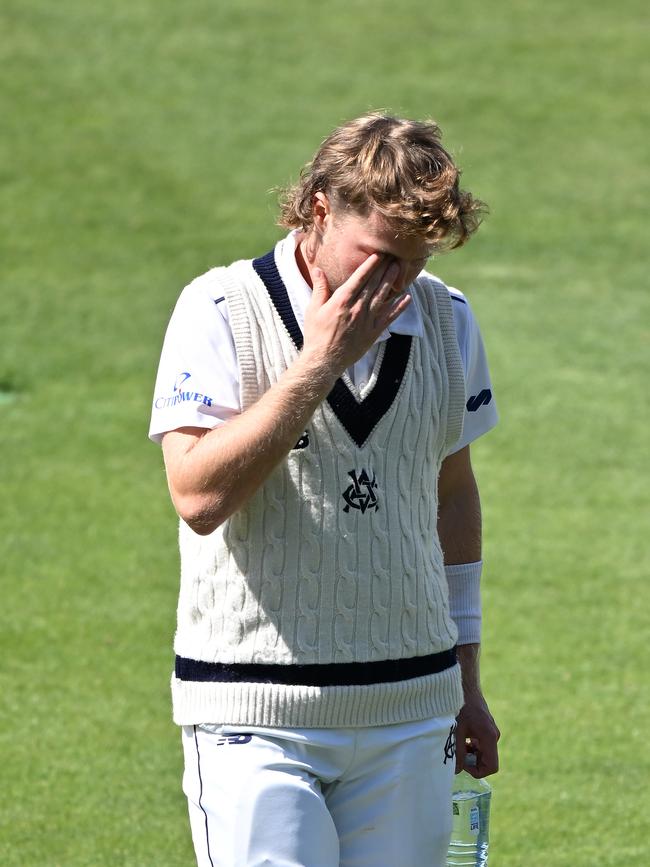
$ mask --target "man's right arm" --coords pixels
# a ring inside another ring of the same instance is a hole
[[[242,414],[211,430],[200,428],[183,428],[164,434],[162,445],[171,496],[179,516],[196,532],[203,535],[211,532],[228,517],[244,505],[296,443],[316,408],[329,392],[332,381],[326,370],[318,368],[301,355],[270,389],[251,407]]]
[[[207,535],[247,502],[294,446],[320,403],[326,398],[339,375],[365,353],[387,326],[403,312],[410,302],[410,295],[392,295],[392,282],[397,278],[397,268],[373,253],[336,292],[330,293],[323,271],[316,271],[312,299],[305,316],[304,345],[298,357],[271,388],[252,406],[239,415],[211,430],[199,428],[179,428],[164,435],[162,444],[170,493],[179,516],[198,534]]]

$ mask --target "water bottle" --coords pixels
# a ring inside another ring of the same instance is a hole
[[[452,795],[453,829],[446,862],[449,867],[484,867],[488,864],[489,822],[491,786],[485,779],[476,779],[464,770],[455,776]],[[466,764],[475,764],[476,757],[468,753]]]

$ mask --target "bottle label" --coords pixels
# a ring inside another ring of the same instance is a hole
[[[470,810],[469,815],[470,829],[470,833],[474,835],[478,836],[480,828],[480,823],[479,806],[473,806]]]

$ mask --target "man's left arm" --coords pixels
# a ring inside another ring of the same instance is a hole
[[[475,753],[477,762],[475,767],[466,768],[474,777],[485,777],[498,771],[498,741],[500,734],[482,693],[479,673],[480,625],[481,512],[478,488],[471,465],[469,445],[445,458],[441,467],[438,489],[439,506],[438,529],[449,584],[452,613],[459,626],[458,658],[461,668],[465,703],[458,716],[456,738],[457,744],[456,767],[457,772],[464,767],[467,752]]]

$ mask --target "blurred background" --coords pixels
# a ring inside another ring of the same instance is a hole
[[[265,253],[277,240],[275,187],[294,180],[325,134],[341,122],[373,108],[437,121],[464,172],[464,185],[490,204],[491,215],[469,246],[432,262],[430,270],[469,296],[486,341],[501,423],[472,448],[485,511],[483,686],[502,732],[502,770],[494,779],[490,864],[496,867],[622,867],[648,860],[648,538],[648,248],[650,59],[647,4],[636,0],[506,0],[499,2],[416,0],[323,0],[317,4],[255,0],[114,0],[110,5],[69,0],[3,0],[0,10],[0,192],[0,572],[2,576],[0,696],[0,862],[4,865],[188,865],[194,862],[180,778],[180,739],[171,719],[169,688],[178,575],[175,516],[168,499],[160,449],[147,441],[152,389],[164,330],[180,289],[213,265]]]

